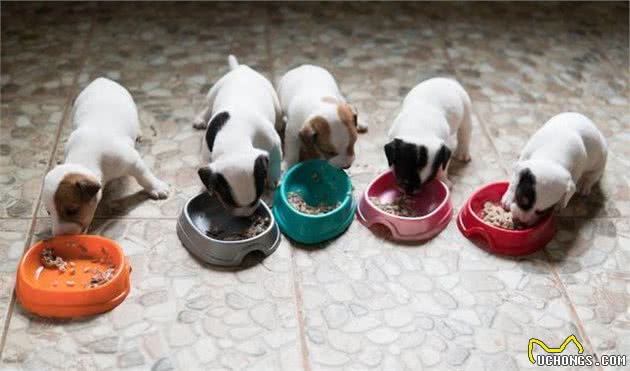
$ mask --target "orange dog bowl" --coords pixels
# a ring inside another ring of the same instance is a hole
[[[23,307],[33,313],[46,317],[68,318],[92,315],[109,311],[121,303],[130,291],[130,277],[131,268],[119,245],[114,241],[99,236],[87,235],[56,236],[52,239],[37,242],[23,256],[18,267],[16,283],[16,296]],[[40,259],[41,251],[46,248],[52,248],[55,256],[62,258],[66,263],[65,272],[55,267],[45,267]],[[112,269],[110,279],[103,283],[91,281],[95,273],[106,271]]]

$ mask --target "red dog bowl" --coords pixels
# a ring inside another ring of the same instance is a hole
[[[359,203],[357,210],[357,216],[361,223],[370,228],[381,225],[387,228],[394,240],[407,241],[420,241],[430,239],[442,231],[450,222],[452,214],[452,208],[449,189],[445,184],[438,180],[434,180],[424,185],[418,192],[413,195],[413,207],[422,217],[403,217],[387,213],[376,206],[369,198],[377,197],[381,203],[390,203],[403,194],[396,184],[395,178],[392,171],[387,171],[379,176],[368,186]]]
[[[508,182],[498,182],[489,184],[476,191],[462,208],[457,219],[457,225],[464,236],[491,253],[513,256],[527,255],[544,248],[556,233],[557,227],[554,219],[551,213],[543,218],[533,226],[522,230],[510,230],[494,226],[487,223],[481,217],[484,203],[488,201],[495,203],[499,203],[508,186]]]

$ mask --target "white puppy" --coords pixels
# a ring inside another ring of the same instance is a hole
[[[263,76],[246,65],[239,65],[235,57],[230,55],[228,59],[231,70],[214,84],[207,96],[207,105],[196,118],[193,124],[196,128],[207,128],[204,142],[210,156],[210,164],[199,169],[198,173],[201,180],[209,192],[215,194],[222,203],[233,215],[244,216],[251,215],[256,209],[266,185],[275,189],[281,174],[281,163],[282,159],[281,140],[274,127],[276,122],[281,119],[282,115],[277,96],[271,83]]]
[[[367,130],[367,126],[358,124],[356,112],[346,101],[341,93],[333,76],[324,68],[311,65],[302,65],[286,73],[281,79],[278,85],[278,93],[283,111],[286,116],[285,143],[285,161],[288,168],[300,161],[313,158],[319,158],[326,159],[331,165],[341,168],[346,168],[350,167],[355,157],[354,146],[357,139],[357,131],[363,132]],[[283,131],[284,121],[281,121],[277,131]]]
[[[422,82],[412,89],[405,98],[400,112],[395,119],[388,135],[391,140],[384,148],[389,165],[392,169],[400,187],[408,193],[412,193],[425,183],[432,180],[437,176],[448,184],[447,172],[451,151],[447,143],[449,136],[457,132],[457,147],[454,154],[455,158],[462,161],[470,161],[469,148],[472,128],[471,115],[471,101],[467,93],[459,83],[451,79],[443,78],[432,78]]]
[[[64,163],[53,168],[45,177],[43,191],[43,202],[52,219],[53,235],[66,234],[78,234],[86,231],[92,220],[96,207],[102,196],[102,187],[111,180],[127,175],[133,176],[149,195],[154,199],[166,198],[168,194],[168,185],[155,177],[148,168],[134,147],[135,142],[140,132],[137,108],[129,92],[122,86],[106,78],[97,78],[84,89],[75,100],[73,112],[73,130],[66,145]]]
[[[583,195],[588,195],[592,187],[603,175],[607,158],[607,142],[594,123],[582,114],[568,112],[556,115],[549,120],[531,137],[514,166],[509,186],[502,199],[502,205],[507,210],[511,210],[515,218],[528,225],[534,224],[540,216],[550,212],[553,207],[565,208],[576,190]]]

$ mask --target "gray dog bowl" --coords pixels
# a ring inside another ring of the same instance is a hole
[[[279,229],[272,213],[268,206],[262,201],[255,213],[259,215],[269,217],[271,221],[269,228],[262,233],[249,239],[234,241],[225,241],[209,237],[206,233],[211,223],[228,232],[237,233],[249,227],[250,222],[247,218],[230,216],[217,199],[204,192],[188,200],[182,211],[177,224],[177,233],[185,248],[191,253],[200,259],[210,264],[224,266],[239,266],[246,255],[257,250],[267,256],[275,251],[280,241],[280,234]]]

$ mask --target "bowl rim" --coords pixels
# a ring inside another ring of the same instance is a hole
[[[188,224],[190,224],[193,228],[198,234],[209,242],[217,242],[222,244],[233,245],[250,242],[253,242],[267,234],[273,227],[275,223],[275,218],[273,214],[267,204],[261,198],[259,207],[263,206],[266,212],[270,217],[270,222],[268,228],[259,234],[249,238],[240,240],[231,240],[229,241],[212,238],[205,233],[199,230],[199,229],[192,220],[188,211],[188,208],[191,202],[199,197],[206,195],[209,197],[213,197],[207,192],[203,191],[188,199],[183,208],[182,213],[185,217]]]
[[[474,191],[468,200],[465,206],[475,219],[491,230],[516,235],[521,235],[530,234],[536,230],[544,227],[549,221],[553,216],[553,212],[551,212],[543,218],[542,218],[535,224],[524,229],[512,230],[495,226],[490,224],[486,222],[480,217],[477,214],[472,208],[471,202],[478,194],[480,192],[484,190],[493,186],[507,184],[509,187],[509,182],[505,181],[497,181],[486,184]]]
[[[450,190],[446,184],[440,180],[436,178],[431,181],[437,181],[446,191],[446,195],[440,203],[434,210],[427,214],[422,216],[414,217],[409,217],[399,216],[392,214],[388,213],[381,209],[373,203],[368,195],[369,190],[371,189],[375,182],[394,171],[390,169],[378,175],[375,179],[374,178],[366,188],[364,192],[363,198],[367,201],[369,205],[380,213],[392,218],[401,220],[406,221],[417,221],[427,219],[438,213],[448,202],[450,198]]]
[[[22,276],[26,273],[25,265],[28,257],[30,260],[36,246],[39,250],[39,245],[43,245],[45,248],[45,244],[56,239],[87,238],[87,239],[104,241],[110,244],[108,250],[113,251],[118,255],[119,255],[122,263],[117,266],[112,278],[106,283],[93,288],[79,288],[62,292],[66,293],[70,292],[74,294],[86,291],[93,292],[96,290],[102,291],[112,285],[120,276],[124,274],[124,270],[128,264],[127,259],[121,247],[117,241],[99,235],[83,234],[77,235],[66,235],[54,236],[49,239],[39,240],[25,251],[20,261],[17,272],[19,276],[16,280],[21,282],[19,283],[26,285],[35,291],[41,291],[54,294],[60,291],[55,290],[49,290],[38,285],[34,285],[28,280]]]
[[[287,206],[286,208],[299,215],[306,218],[317,219],[325,218],[338,213],[347,208],[352,201],[352,183],[350,178],[346,172],[342,169],[335,168],[326,161],[321,159],[314,159],[300,162],[291,167],[284,175],[282,179],[282,183],[277,191],[283,203]],[[306,214],[294,208],[287,199],[287,192],[285,187],[286,181],[295,171],[306,164],[317,162],[324,164],[334,170],[340,171],[344,176],[345,182],[348,189],[345,193],[344,200],[339,205],[339,206],[325,213],[317,214]]]

